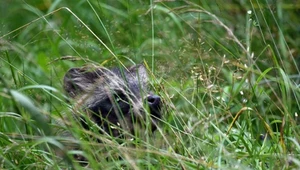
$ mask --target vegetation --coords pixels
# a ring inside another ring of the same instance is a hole
[[[207,0],[174,1],[162,0],[151,1],[134,0],[102,1],[80,0],[76,1],[44,0],[9,1],[1,0],[0,5],[0,130],[0,169],[193,169],[300,169],[299,124],[298,116],[300,109],[299,71],[300,55],[299,16],[300,4],[298,0],[275,1],[241,0],[215,1]],[[68,101],[62,87],[62,78],[69,68],[90,64],[114,67],[129,66],[143,62],[150,71],[153,91],[161,96],[164,102],[164,114],[158,130],[153,134],[143,131],[137,134],[134,140],[117,141],[112,137],[85,130],[74,120],[62,121],[64,117],[72,118],[72,110],[76,109],[74,103]],[[83,156],[89,161],[89,165],[81,165],[73,156]],[[60,134],[70,132],[74,137]],[[99,143],[94,138],[99,138],[104,142]]]

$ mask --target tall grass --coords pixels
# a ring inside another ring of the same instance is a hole
[[[4,1],[0,2],[1,13],[0,22],[0,130],[0,165],[1,169],[151,169],[296,169],[300,168],[299,153],[298,115],[300,110],[299,73],[299,47],[300,39],[297,35],[300,26],[297,13],[299,6],[293,1],[220,1],[127,1],[123,0],[107,2],[85,0],[74,2],[33,0],[25,1]],[[143,62],[150,71],[152,90],[161,96],[164,102],[163,117],[160,122],[159,129],[153,133],[138,131],[135,135],[135,140],[120,140],[104,134],[99,134],[91,121],[91,131],[84,130],[72,116],[77,105],[69,101],[62,89],[62,78],[68,69],[92,63],[108,67],[123,67]],[[88,165],[77,161],[74,157],[84,157],[89,161]],[[101,144],[95,139],[101,139]]]

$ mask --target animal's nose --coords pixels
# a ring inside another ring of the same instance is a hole
[[[161,106],[161,98],[159,96],[155,95],[149,95],[147,98],[148,105],[150,110],[150,114],[155,117],[157,118],[161,118],[161,112],[160,114]]]
[[[155,95],[149,95],[147,98],[148,103],[150,107],[155,107],[153,108],[158,107],[159,107],[161,102],[161,98],[159,96]]]
[[[154,117],[152,124],[152,131],[155,131],[157,127],[157,118],[161,118],[162,117],[161,112],[161,98],[159,96],[155,95],[149,95],[147,98],[147,102],[149,107],[150,113],[152,117],[153,119]]]

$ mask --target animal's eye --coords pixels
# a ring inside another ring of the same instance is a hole
[[[113,95],[114,99],[114,101],[119,103],[120,102],[124,102],[126,98],[127,97],[123,94],[121,93],[119,94],[115,94]]]
[[[122,99],[121,98],[117,96],[116,98],[115,96],[115,101],[118,102],[120,102]]]

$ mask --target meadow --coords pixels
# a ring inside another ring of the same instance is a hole
[[[177,0],[115,0],[109,1],[91,0],[0,0],[0,161],[0,169],[166,169],[231,169],[300,169],[299,123],[300,103],[300,50],[300,0],[277,1],[273,0],[189,0],[185,1]],[[82,66],[92,64],[110,68],[144,64],[149,72],[151,88],[153,92],[161,97],[164,105],[158,129],[154,132],[140,131],[133,136],[134,140],[120,140],[93,130],[87,131],[75,120],[61,121],[65,117],[71,118],[76,105],[65,94],[63,87],[63,76],[70,68]],[[73,156],[82,155],[90,162],[87,166],[80,164]],[[67,132],[73,136],[60,135]],[[100,144],[96,139],[101,139]]]

